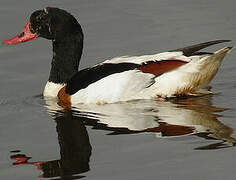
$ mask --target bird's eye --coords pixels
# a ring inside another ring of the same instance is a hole
[[[38,21],[42,18],[41,17],[40,15],[36,17],[37,22]]]
[[[42,14],[42,13],[36,17],[37,22],[38,21],[42,21],[40,20],[44,19],[44,15],[46,14]]]

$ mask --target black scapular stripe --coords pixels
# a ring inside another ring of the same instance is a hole
[[[68,82],[66,86],[66,93],[70,94],[71,95],[75,94],[78,91],[85,88],[89,85],[103,78],[112,74],[119,73],[137,68],[141,65],[137,64],[131,63],[123,63],[115,64],[109,63],[105,63],[93,67],[84,69],[75,74]]]

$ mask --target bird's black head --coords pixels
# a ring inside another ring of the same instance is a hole
[[[48,7],[42,10],[38,10],[33,12],[30,17],[30,21],[26,23],[24,30],[16,36],[8,40],[3,41],[4,44],[16,44],[34,39],[37,37],[41,37],[52,40],[62,39],[68,35],[77,34],[81,34],[82,38],[83,36],[82,30],[80,25],[74,17],[69,13],[64,10],[57,8]]]
[[[30,31],[37,34],[41,37],[43,37],[49,39],[58,39],[69,34],[74,33],[78,31],[82,31],[80,26],[76,19],[69,13],[64,10],[57,8],[48,7],[43,10],[38,10],[32,13],[31,17],[30,18]]]

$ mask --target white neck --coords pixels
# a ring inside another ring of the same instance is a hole
[[[43,94],[44,97],[57,97],[57,95],[60,89],[66,85],[64,84],[60,84],[47,81],[47,82],[44,89]]]

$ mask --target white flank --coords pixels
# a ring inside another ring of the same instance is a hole
[[[141,99],[145,97],[139,95],[142,91],[144,89],[151,85],[154,81],[153,82],[154,75],[146,73],[143,73],[137,70],[129,70],[131,71],[127,71],[120,73],[113,74],[102,79],[90,85],[86,88],[79,91],[73,95],[71,97],[72,104],[83,103],[102,103],[100,104],[108,103],[112,103],[121,101],[125,101],[135,99]]]

